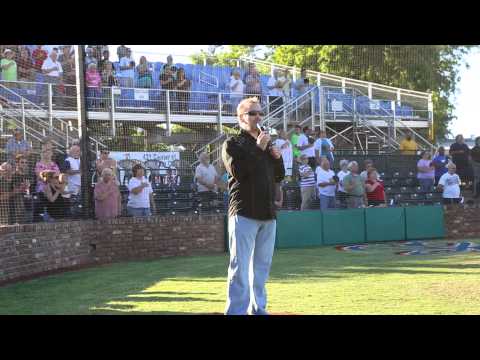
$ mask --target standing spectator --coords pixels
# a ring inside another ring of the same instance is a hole
[[[284,83],[283,88],[282,87],[283,93],[284,103],[288,102],[289,101],[291,97],[291,93],[292,81],[291,75],[288,69],[285,69],[281,75],[280,79],[282,79]]]
[[[36,49],[32,51],[32,56],[34,63],[34,69],[39,73],[41,73],[43,64],[46,59],[48,58],[48,54],[46,50],[42,49],[42,45],[36,45]]]
[[[43,62],[42,69],[44,76],[44,81],[48,83],[52,84],[53,98],[53,102],[59,105],[59,95],[60,97],[59,85],[62,81],[62,76],[63,70],[61,64],[57,60],[57,53],[54,51],[52,51],[47,59]],[[44,98],[44,103],[48,103],[48,92]]]
[[[0,60],[0,65],[2,76],[2,80],[12,82],[17,82],[17,64],[15,60],[15,53],[10,49],[5,49],[3,53],[3,59]],[[11,86],[15,84],[10,84]]]
[[[440,179],[438,184],[439,188],[442,192],[443,202],[444,205],[459,203],[462,201],[460,190],[460,186],[461,180],[458,174],[456,174],[456,165],[450,161],[447,165],[448,172],[442,175]]]
[[[119,60],[120,62],[122,58],[126,56],[127,52],[129,49],[124,45],[120,45],[117,49],[118,62]]]
[[[231,105],[232,105],[232,112],[236,114],[236,112],[238,105],[243,98],[245,87],[245,86],[243,82],[240,78],[240,73],[238,70],[234,70],[229,85]]]
[[[61,64],[63,71],[63,81],[65,85],[65,94],[66,96],[65,101],[65,105],[71,107],[76,107],[76,79],[75,58],[71,50],[71,45],[66,45],[62,47],[62,53],[59,57],[58,60]]]
[[[301,151],[302,155],[306,155],[308,159],[310,167],[312,168],[312,170],[316,169],[316,165],[315,152],[314,144],[315,140],[311,136],[311,129],[306,125],[303,129],[303,134],[300,135],[298,139],[297,148]]]
[[[215,198],[215,194],[217,191],[217,184],[219,177],[215,168],[210,162],[209,157],[207,153],[202,153],[199,157],[200,164],[197,167],[195,171],[195,178],[197,185],[197,191],[201,197],[205,201],[211,201]]]
[[[254,63],[249,63],[248,66],[247,72],[244,74],[243,81],[245,85],[245,94],[249,96],[257,96],[261,103],[261,98],[262,92],[261,85],[260,76],[258,72]]]
[[[296,91],[297,91],[297,96],[299,96],[306,92],[306,85],[309,83],[305,80],[308,80],[305,67],[304,69],[303,67],[301,70],[299,79],[295,82],[294,86]]]
[[[168,67],[166,63],[163,67],[163,70],[159,77],[161,89],[166,90],[173,90],[175,87],[175,78],[174,73],[177,69],[174,67]],[[161,93],[161,99],[160,105],[162,110],[166,110],[166,91]],[[170,104],[174,98],[171,92],[169,94],[169,98]]]
[[[470,154],[471,154],[472,165],[474,174],[474,186],[475,196],[476,198],[480,197],[480,137],[475,138],[475,145],[471,150]]]
[[[327,138],[325,130],[318,130],[317,135],[317,139],[314,144],[315,153],[314,155],[317,162],[319,163],[320,157],[325,156],[329,161],[332,167],[334,163],[334,158],[333,153],[334,147],[330,139]]]
[[[136,69],[138,77],[137,82],[137,87],[142,88],[151,88],[153,83],[152,76],[152,71],[150,68],[145,56],[141,56],[140,61]]]
[[[302,67],[300,78],[295,82],[294,86],[297,93],[296,94],[297,97],[301,96],[307,92],[310,88],[310,84],[309,80],[306,76],[306,70]],[[304,121],[311,113],[311,99],[309,98],[307,99],[303,99],[298,105],[298,111],[299,119],[296,121]]]
[[[418,147],[417,143],[415,141],[412,136],[412,132],[408,132],[406,135],[405,139],[400,143],[400,150],[403,155],[415,155],[417,151]]]
[[[85,54],[86,54],[84,61],[84,65],[87,69],[88,68],[90,64],[95,64],[95,66],[98,66],[98,61],[94,54],[94,52],[93,48],[89,47],[88,46],[85,50]]]
[[[179,67],[176,78],[174,82],[174,88],[179,91],[175,92],[175,100],[177,105],[176,109],[182,113],[188,113],[188,105],[190,100],[190,96],[191,82],[190,80],[186,78],[184,69]]]
[[[268,99],[269,105],[269,109],[270,113],[272,113],[283,105],[283,99],[284,95],[283,88],[285,86],[286,80],[283,76],[280,69],[275,69],[272,76],[268,80],[267,86],[269,90],[269,95]],[[277,112],[276,117],[283,117],[283,111],[282,111],[278,113]]]
[[[377,177],[377,172],[375,168],[369,168],[367,175],[366,186],[365,184],[367,194],[368,204],[370,206],[377,206],[386,207],[387,203],[386,202],[386,198],[383,184]]]
[[[348,165],[347,169],[350,171],[350,174],[345,176],[343,179],[344,188],[348,195],[347,202],[349,208],[355,208],[364,207],[367,202],[365,188],[365,183],[362,178],[358,173],[358,163],[355,161],[351,161]]]
[[[13,210],[12,217],[12,221],[19,224],[29,222],[30,219],[27,218],[25,204],[25,199],[30,197],[30,193],[31,177],[28,170],[28,162],[27,158],[23,155],[18,155],[16,158],[16,168],[14,174],[12,178],[12,197],[11,199],[13,203],[12,210]]]
[[[27,48],[22,48],[19,54],[17,61],[18,81],[30,82],[34,81],[33,70],[34,72],[32,58]],[[31,87],[31,84],[20,84],[20,86],[27,89]]]
[[[99,72],[104,72],[102,71],[106,68],[107,64],[111,64],[111,65],[113,69],[113,64],[109,59],[109,52],[108,50],[104,50],[102,53],[102,57],[99,61],[98,64],[98,68]]]
[[[292,144],[288,139],[287,134],[283,129],[278,132],[279,137],[275,140],[274,144],[281,152],[285,170],[285,178],[289,181],[293,180],[292,179],[293,155]]]
[[[47,148],[40,153],[40,161],[37,162],[35,168],[35,172],[37,179],[36,192],[42,192],[46,184],[43,179],[40,175],[41,172],[49,170],[55,172],[56,174],[60,174],[60,170],[58,166],[52,159],[53,154],[51,150]]]
[[[67,157],[65,161],[69,163],[69,170],[66,171],[68,178],[69,189],[73,195],[78,196],[81,190],[81,180],[80,157],[80,153],[81,153],[79,145],[74,145],[70,147],[69,153],[69,157]]]
[[[350,173],[347,168],[348,166],[348,160],[342,159],[344,160],[340,160],[340,169],[341,169],[337,174],[338,180],[339,178],[338,189],[338,196],[341,208],[347,208],[347,196],[348,196],[344,188],[343,183],[344,178]]]
[[[10,223],[10,200],[12,196],[12,175],[13,169],[11,164],[6,162],[0,165],[0,225],[6,225]]]
[[[6,152],[8,157],[8,161],[12,164],[15,164],[15,159],[17,155],[23,155],[28,158],[31,150],[31,146],[27,141],[23,139],[23,131],[19,128],[15,128],[13,131],[13,137],[8,140],[6,146]]]
[[[319,194],[320,204],[320,210],[334,209],[336,207],[335,200],[335,195],[337,184],[338,182],[334,172],[330,168],[330,164],[327,158],[323,158],[321,161],[321,165],[316,168],[316,180]]]
[[[49,170],[41,172],[40,176],[45,184],[42,193],[46,209],[46,215],[44,212],[44,220],[48,222],[54,222],[57,220],[64,219],[68,213],[68,202],[62,195],[65,191],[64,187],[60,184],[59,175],[53,171],[47,171]]]
[[[450,157],[445,155],[445,150],[442,146],[438,148],[438,153],[433,159],[432,164],[435,168],[435,184],[438,184],[438,182],[441,176],[448,171],[447,166],[448,162],[450,161]]]
[[[100,181],[96,183],[94,192],[95,204],[95,214],[97,219],[102,220],[115,218],[120,215],[121,207],[121,199],[120,192],[112,171],[110,168],[107,167],[102,170]]]
[[[105,86],[111,87],[112,86],[119,86],[118,80],[117,80],[115,71],[111,62],[110,63],[106,63],[101,75],[102,77],[102,85]]]
[[[173,64],[173,59],[172,55],[168,55],[167,58],[167,63],[165,64],[164,65],[162,69],[162,73],[165,73],[169,68],[170,70],[174,67]],[[174,70],[173,73],[175,72]]]
[[[101,151],[100,149],[100,156],[98,160],[96,160],[96,167],[97,177],[100,178],[102,173],[105,168],[110,168],[112,171],[115,178],[117,177],[117,163],[115,159],[109,157],[110,151],[106,149],[102,149]]]
[[[469,158],[470,154],[470,150],[468,146],[464,142],[464,137],[460,134],[455,137],[456,142],[450,146],[449,154],[451,155],[453,163],[456,165],[456,170],[459,176],[463,183],[467,183],[471,178]]]
[[[131,55],[131,50],[127,49],[125,52],[125,56],[120,59],[119,66],[119,70],[117,74],[117,78],[121,87],[134,88],[135,63]]]
[[[372,160],[368,159],[367,158],[364,162],[364,164],[365,170],[361,172],[360,176],[362,177],[364,181],[367,181],[368,179],[368,172],[369,170],[374,168],[374,164]],[[380,176],[377,171],[376,176],[379,181],[380,180]]]
[[[85,75],[85,81],[88,88],[87,97],[89,98],[88,105],[91,107],[96,107],[96,104],[99,103],[102,96],[101,93],[101,83],[102,79],[97,69],[97,66],[93,63],[88,64],[88,69]]]
[[[308,158],[305,154],[300,155],[300,160],[301,164],[299,168],[300,184],[301,196],[302,200],[301,205],[301,210],[307,210],[311,208],[311,204],[315,196],[315,178],[313,170],[308,162]]]
[[[141,164],[135,164],[132,169],[133,175],[128,184],[129,196],[127,206],[127,211],[129,216],[138,217],[147,217],[152,215],[152,210],[155,211],[155,205],[153,199],[153,191],[150,183],[144,176],[145,171]]]
[[[302,132],[301,126],[299,125],[295,125],[293,134],[291,136],[291,140],[290,138],[293,148],[294,165],[296,163],[297,163],[298,158],[301,154],[301,150],[299,150],[297,146],[298,144],[298,140]]]

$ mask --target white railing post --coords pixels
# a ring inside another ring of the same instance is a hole
[[[69,127],[67,124],[66,129],[66,147],[68,150],[69,146]]]
[[[53,94],[52,89],[52,85],[50,82],[48,85],[48,106],[49,124],[49,129],[51,133],[53,130],[53,101],[52,96]]]
[[[315,101],[314,90],[310,91],[309,95],[311,102],[311,112],[312,120],[311,124],[312,130],[314,129],[315,125]],[[324,129],[324,127],[320,121],[320,127],[323,131]]]
[[[167,132],[167,136],[171,136],[171,132],[170,109],[170,90],[166,90],[166,116]]]
[[[283,130],[286,131],[287,131],[287,109],[284,105],[284,109],[282,115],[283,113]]]
[[[368,97],[371,101],[372,97],[372,85],[370,82],[368,85]]]
[[[344,95],[346,92],[346,87],[345,89],[346,85],[346,81],[345,78],[342,78],[341,83],[342,87],[342,91]]]
[[[26,140],[26,127],[25,110],[24,103],[24,99],[22,96],[21,100],[22,118],[23,135],[23,139]]]
[[[222,93],[218,93],[218,120],[219,134],[223,134],[223,127],[222,110],[223,105],[222,102]]]
[[[115,111],[115,100],[114,87],[112,86],[111,88],[110,86],[111,105],[111,112],[110,110],[111,116],[112,132],[112,136],[115,137],[116,135],[116,121],[115,116],[116,118]]]

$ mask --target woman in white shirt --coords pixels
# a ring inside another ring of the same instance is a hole
[[[351,173],[347,169],[349,161],[344,159],[342,160],[341,160],[339,164],[341,169],[337,174],[338,180],[339,178],[338,192],[338,196],[340,203],[340,207],[343,208],[347,208],[347,196],[348,196],[343,186],[343,178],[349,174]]]
[[[132,169],[133,176],[128,183],[129,196],[127,206],[127,211],[129,216],[138,217],[152,216],[151,208],[155,212],[155,205],[153,199],[153,191],[150,183],[144,175],[145,173],[144,168],[139,164],[135,164]]]
[[[285,171],[285,175],[287,180],[291,181],[292,174],[293,160],[293,150],[291,142],[289,141],[286,133],[283,129],[278,132],[278,139],[275,140],[274,145],[281,150]]]
[[[438,185],[439,189],[443,191],[442,198],[443,196],[443,204],[446,205],[460,203],[463,201],[460,195],[460,178],[456,173],[456,165],[450,161],[447,166],[448,172],[444,174],[440,177]]]
[[[243,98],[244,94],[244,84],[241,78],[240,77],[240,73],[238,70],[234,70],[229,84],[229,88],[231,93],[230,97],[232,106],[232,111],[235,115],[237,110],[238,105]]]

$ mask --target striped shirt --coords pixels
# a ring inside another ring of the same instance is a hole
[[[315,186],[316,184],[314,174],[310,166],[308,165],[302,164],[299,168],[300,177],[301,177],[300,183],[300,187]],[[306,175],[310,170],[311,174],[310,175]]]

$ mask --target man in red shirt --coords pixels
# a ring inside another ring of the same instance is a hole
[[[41,69],[44,61],[47,59],[48,55],[47,51],[43,49],[42,50],[42,45],[37,45],[37,48],[32,52],[32,56],[34,63],[34,67],[36,71],[41,73]]]
[[[366,188],[368,201],[368,205],[378,206],[382,206],[382,207],[387,205],[385,195],[384,186],[382,182],[378,180],[377,175],[376,169],[370,168],[367,173]]]

